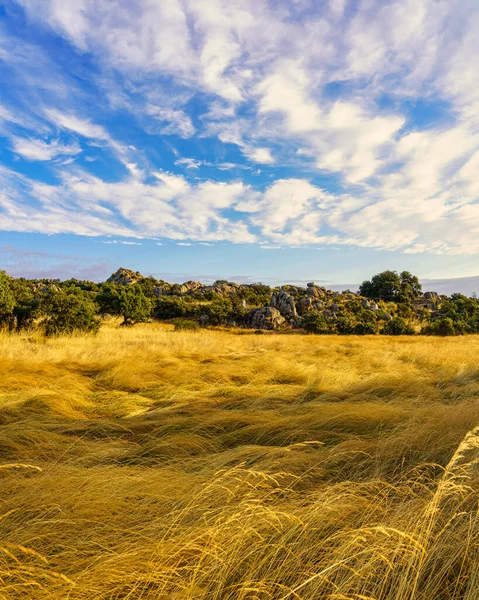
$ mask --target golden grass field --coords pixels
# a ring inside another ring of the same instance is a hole
[[[105,326],[96,337],[45,339],[38,337],[0,335],[0,599],[70,599],[355,600],[475,600],[479,599],[478,442],[479,406],[479,336],[446,339],[239,334],[218,331],[174,332],[170,326],[151,324],[130,329]]]

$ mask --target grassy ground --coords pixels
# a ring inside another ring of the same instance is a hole
[[[128,329],[103,328],[97,337],[51,339],[0,336],[0,599],[93,599],[334,600],[476,600],[479,596],[478,443],[479,405],[479,338],[412,338],[251,335],[205,331],[175,332],[165,326],[147,325]]]

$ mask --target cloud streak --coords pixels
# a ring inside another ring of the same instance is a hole
[[[0,108],[0,131],[17,159],[48,163],[51,177],[37,178],[34,173],[17,172],[14,162],[4,167],[0,207],[1,228],[7,230],[165,238],[180,241],[259,243],[262,247],[325,244],[401,251],[410,254],[479,254],[479,72],[472,58],[479,53],[479,5],[458,0],[331,0],[322,3],[255,0],[100,1],[10,0],[10,4],[71,49],[69,69],[55,62],[44,48],[40,48],[40,72],[45,75],[42,95],[36,87],[41,75],[30,66],[35,47],[8,34],[0,45],[0,61],[10,65],[12,86],[40,97],[31,114],[17,114],[11,101]],[[99,149],[98,165],[108,155],[122,167],[113,174],[81,159],[90,148]],[[72,73],[89,82],[78,99]],[[57,163],[61,156],[72,161],[68,170]],[[167,157],[166,139],[176,155]],[[57,90],[63,100],[56,102],[52,90]]]

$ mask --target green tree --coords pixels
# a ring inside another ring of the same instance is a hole
[[[383,300],[387,302],[408,302],[418,297],[421,292],[421,286],[417,277],[407,271],[403,271],[400,275],[395,271],[388,270],[381,273],[374,275],[372,279],[363,282],[359,289],[360,295],[376,300]]]
[[[33,283],[23,278],[12,280],[11,287],[15,300],[15,306],[13,310],[14,325],[18,331],[31,327],[39,313],[40,301],[39,297],[40,293],[36,291]]]
[[[151,300],[144,295],[142,288],[139,285],[135,284],[134,285],[122,287],[119,292],[119,314],[123,317],[123,321],[122,325],[129,326],[136,324],[136,323],[147,322],[151,316],[151,313],[153,304]]]
[[[399,302],[406,302],[415,299],[419,297],[422,291],[422,287],[417,277],[413,275],[408,271],[404,271],[400,273],[400,295]]]
[[[13,312],[15,305],[15,298],[12,290],[10,277],[4,272],[0,270],[0,326],[5,325],[12,326]]]
[[[61,289],[56,287],[53,287],[42,293],[39,309],[43,319],[42,324],[44,329],[45,335],[50,336],[64,334],[71,334],[77,332],[96,333],[100,326],[100,322],[96,315],[96,305],[90,294],[78,288]]]
[[[103,287],[101,292],[97,297],[97,301],[99,305],[101,314],[106,314],[117,315],[123,317],[122,326],[130,326],[137,323],[146,322],[150,318],[153,306],[152,300],[144,295],[142,287],[138,284],[117,286],[113,284],[108,284]]]

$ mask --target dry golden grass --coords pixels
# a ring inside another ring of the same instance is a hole
[[[224,332],[174,332],[167,326],[149,325],[126,329],[103,327],[98,336],[51,339],[0,336],[0,599],[143,600],[203,599],[237,600],[477,600],[479,593],[478,461],[479,457],[479,336],[452,339],[323,337],[292,335],[240,335]]]

